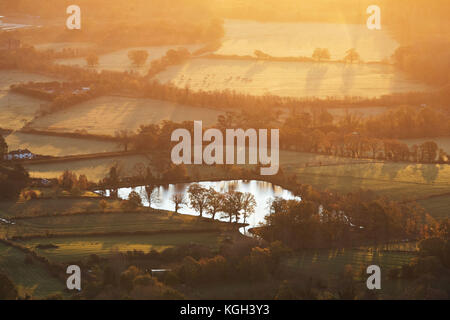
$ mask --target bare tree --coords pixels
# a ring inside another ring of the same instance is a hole
[[[256,201],[254,196],[250,193],[244,193],[242,197],[242,213],[244,220],[244,224],[246,223],[246,219],[255,212],[256,205]]]
[[[171,201],[175,206],[175,213],[178,213],[179,208],[186,204],[185,197],[183,193],[176,193],[172,195]]]
[[[203,215],[203,213],[207,206],[207,200],[208,190],[204,188],[198,184],[192,184],[189,188],[188,190],[188,194],[190,203],[190,207],[198,212],[199,212],[201,218]]]
[[[212,188],[208,188],[210,189],[207,192],[207,207],[206,209],[208,214],[210,214],[212,219],[214,220],[217,213],[222,212],[224,206],[225,196],[221,193],[216,191]]]
[[[159,194],[158,185],[150,183],[147,183],[149,184],[145,185],[141,193],[142,193],[142,197],[148,202],[150,208],[152,204],[156,204],[160,203],[161,199],[160,201]]]
[[[242,209],[243,192],[232,191],[228,191],[225,195],[224,203],[223,207],[222,212],[224,212],[224,217],[229,218],[229,221],[231,224],[233,216],[235,217],[235,222],[238,223],[240,215],[240,212]]]
[[[132,139],[132,132],[126,129],[121,130],[117,131],[116,130],[115,136],[118,142],[119,146],[121,146],[123,147],[125,152],[129,151],[128,150],[128,147]]]

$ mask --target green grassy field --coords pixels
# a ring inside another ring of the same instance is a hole
[[[121,252],[137,250],[147,253],[151,250],[162,251],[171,247],[194,243],[204,245],[216,250],[223,236],[220,232],[203,232],[201,233],[189,233],[187,234],[173,233],[154,235],[118,236],[80,237],[41,239],[37,239],[26,241],[20,241],[21,244],[31,249],[36,251],[39,255],[47,257],[49,260],[57,262],[65,262],[76,261],[93,254],[105,257]],[[58,248],[46,249],[40,249],[35,247],[44,244],[53,244]]]
[[[42,264],[36,261],[31,264],[24,264],[25,255],[22,251],[4,244],[0,242],[0,272],[8,275],[19,288],[20,295],[30,294],[34,297],[45,297],[51,294],[62,292],[65,287],[61,281],[51,276]]]
[[[348,164],[325,166],[318,166],[303,168],[299,168],[294,164],[288,166],[285,172],[294,173],[298,175],[300,182],[310,184],[318,188],[323,189],[336,190],[342,192],[349,192],[360,189],[370,189],[382,195],[388,196],[396,200],[411,199],[419,199],[431,195],[442,194],[450,191],[450,165],[418,164],[384,162],[386,163],[376,163]]]
[[[162,231],[166,232],[170,231],[177,232],[213,231],[221,229],[225,229],[229,230],[235,227],[223,222],[215,221],[206,218],[200,219],[197,217],[186,215],[174,215],[168,212],[140,212],[138,213],[119,213],[83,214],[64,216],[40,217],[16,220],[16,225],[0,225],[0,230],[3,234],[7,234],[9,238],[13,236],[23,236],[27,235],[44,236],[49,233],[55,235],[81,235],[128,232],[139,232],[156,233]]]
[[[115,156],[107,158],[89,159],[52,163],[26,164],[25,167],[29,172],[31,177],[40,178],[58,178],[66,170],[70,170],[78,175],[83,174],[91,181],[97,182],[106,177],[111,167],[117,164],[119,167],[119,174],[122,176],[132,176],[136,165],[139,164],[143,164],[147,166],[149,163],[149,158],[143,155],[125,155],[123,156]]]
[[[23,217],[32,217],[38,215],[56,215],[81,212],[97,211],[101,211],[99,203],[101,199],[99,196],[99,199],[85,198],[70,199],[62,198],[49,198],[25,201],[4,201],[0,202],[0,217],[6,218]],[[107,210],[116,210],[120,208],[120,202],[117,200],[106,199],[107,203]]]
[[[402,251],[396,248],[388,250],[382,250],[376,247],[356,248],[354,249],[350,248],[318,250],[307,251],[296,254],[285,261],[285,267],[298,269],[311,274],[337,275],[343,272],[346,265],[351,265],[354,271],[359,271],[362,266],[366,268],[370,265],[378,265],[384,271],[409,263],[417,254],[413,251],[411,246],[407,246],[406,250]]]

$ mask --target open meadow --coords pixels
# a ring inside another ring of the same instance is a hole
[[[182,88],[188,86],[193,90],[234,90],[241,93],[256,95],[263,95],[268,94],[293,97],[315,97],[319,98],[357,96],[372,98],[387,94],[415,91],[424,91],[431,90],[428,86],[408,78],[406,74],[394,69],[392,65],[374,64],[349,64],[333,62],[316,63],[310,62],[288,62],[262,61],[231,59],[211,59],[199,58],[190,60],[184,64],[170,67],[156,76],[158,80],[164,83],[171,83]]]
[[[279,57],[297,57],[301,56],[310,57],[315,48],[325,48],[329,49],[332,60],[342,59],[348,49],[353,48],[357,50],[364,61],[380,61],[391,56],[399,44],[394,40],[386,29],[379,31],[375,33],[368,29],[366,25],[325,23],[275,22],[267,23],[245,20],[226,20],[224,25],[225,31],[222,47],[215,53],[226,55],[253,55],[255,50],[260,50],[272,56]]]
[[[360,189],[369,189],[375,191],[379,194],[398,200],[404,200],[421,199],[431,195],[442,194],[450,192],[450,165],[428,164],[418,164],[387,162],[378,162],[374,163],[361,163],[324,166],[314,166],[303,168],[299,168],[294,165],[289,165],[284,172],[292,173],[296,173],[302,183],[310,184],[320,189],[324,189],[335,190],[341,192],[351,192]]]
[[[30,264],[25,263],[26,254],[18,249],[8,246],[3,243],[0,243],[0,272],[5,274],[11,278],[18,287],[21,294],[25,295],[26,294],[38,298],[43,298],[49,295],[63,292],[65,285],[62,281],[53,277],[42,263],[35,261]]]
[[[40,255],[48,258],[49,260],[57,262],[64,262],[77,261],[90,255],[95,254],[101,257],[107,257],[117,253],[137,250],[146,253],[152,250],[158,251],[162,251],[168,248],[189,244],[198,244],[206,246],[212,249],[217,249],[224,236],[221,232],[196,232],[191,233],[164,233],[156,235],[132,235],[122,236],[72,237],[41,239],[35,239],[24,241],[20,241],[19,243],[35,251]],[[53,248],[46,248],[39,246],[53,245]]]
[[[34,129],[58,132],[67,132],[84,131],[90,134],[107,135],[113,135],[120,130],[136,131],[140,126],[155,123],[159,123],[163,120],[170,120],[176,122],[202,120],[205,126],[214,124],[221,112],[217,110],[180,105],[175,103],[151,99],[145,99],[111,96],[105,96],[85,102],[67,109],[37,119],[29,126]]]
[[[52,43],[41,43],[33,45],[36,50],[43,51],[52,50],[56,52],[60,52],[64,50],[65,49],[83,49],[92,48],[96,47],[96,44],[87,42],[54,42]]]
[[[57,157],[75,155],[91,154],[95,153],[112,152],[121,151],[123,148],[119,146],[116,142],[111,141],[87,139],[36,134],[32,134],[20,132],[15,132],[7,136],[5,140],[10,150],[23,149],[29,149],[32,153],[47,156],[53,156]]]
[[[0,225],[0,229],[3,235],[7,234],[9,239],[14,236],[37,237],[45,237],[49,234],[56,236],[81,236],[112,234],[116,235],[136,233],[156,233],[179,232],[183,233],[228,230],[232,230],[238,228],[238,226],[205,218],[201,219],[194,216],[177,214],[177,216],[169,212],[149,210],[151,211],[111,213],[80,214],[59,216],[29,218],[16,220],[14,225]]]
[[[418,254],[414,251],[415,243],[405,243],[406,248],[402,250],[402,248],[394,248],[387,250],[382,249],[375,246],[356,248],[340,248],[334,249],[306,250],[291,257],[286,260],[285,266],[291,268],[300,268],[306,272],[311,273],[316,273],[331,274],[336,276],[343,272],[346,265],[351,265],[354,270],[358,271],[361,265],[379,265],[384,271],[406,264]]]
[[[14,130],[22,128],[25,124],[33,119],[40,106],[49,103],[46,101],[10,92],[9,89],[10,85],[14,84],[25,83],[31,81],[37,82],[54,81],[54,79],[37,74],[33,74],[10,70],[0,70],[0,128],[5,129],[12,129]]]
[[[40,198],[36,200],[20,201],[4,201],[0,202],[0,218],[14,219],[16,218],[42,216],[46,215],[53,216],[84,212],[97,212],[101,211],[100,202],[102,200],[106,201],[107,209],[104,211],[120,210],[120,200],[105,199],[98,196],[98,198],[90,197],[81,197],[73,198],[61,196],[56,198],[54,191],[50,188],[45,189],[35,190],[38,194],[41,193],[45,198]]]
[[[29,164],[25,164],[25,168],[29,171],[31,177],[36,178],[46,178],[48,179],[60,177],[64,171],[69,170],[77,174],[77,175],[84,174],[91,181],[97,182],[107,176],[111,167],[117,165],[119,168],[119,173],[121,177],[132,176],[135,171],[134,169],[137,164],[149,165],[149,158],[143,155],[124,155],[122,156],[114,156],[106,158],[88,159],[69,161],[59,162],[53,163],[53,162]]]

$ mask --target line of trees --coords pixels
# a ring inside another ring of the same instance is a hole
[[[47,73],[51,75],[66,77],[72,81],[80,81],[89,83],[103,94],[114,93],[124,93],[199,107],[214,108],[225,110],[268,108],[274,109],[283,108],[301,110],[305,108],[344,108],[376,106],[421,105],[425,102],[439,106],[446,106],[450,100],[447,90],[423,93],[415,92],[385,95],[378,98],[348,97],[342,98],[335,97],[319,98],[305,98],[283,97],[271,95],[254,96],[229,90],[203,91],[193,91],[188,88],[179,88],[171,84],[162,84],[155,80],[149,82],[147,76],[141,76],[135,73],[106,71],[99,72],[94,69],[85,69],[80,67],[54,64],[51,57],[42,52],[38,52],[32,48],[23,48],[12,53],[7,51],[0,52],[0,68],[17,68],[31,72]],[[61,107],[55,106],[54,111],[65,107],[61,100]]]
[[[294,249],[317,248],[324,248],[356,245],[385,243],[391,241],[415,240],[433,236],[436,229],[436,222],[418,206],[411,204],[404,204],[380,198],[371,198],[365,197],[364,193],[355,193],[337,197],[334,201],[305,199],[301,201],[276,198],[270,203],[270,214],[266,216],[266,224],[262,227],[255,230],[258,235],[270,242],[278,240]]]
[[[200,217],[203,217],[205,214],[210,216],[213,221],[220,213],[222,218],[227,218],[231,224],[234,218],[234,223],[238,223],[242,219],[244,225],[247,221],[247,220],[255,211],[256,205],[256,201],[254,197],[251,193],[245,193],[233,190],[223,193],[216,191],[213,187],[207,188],[203,187],[199,184],[195,183],[189,186],[187,193],[188,199],[185,199],[184,193],[175,193],[171,200],[175,207],[175,211],[177,214],[179,208],[184,205],[186,205],[198,212]]]

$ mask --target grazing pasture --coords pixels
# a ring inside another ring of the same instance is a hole
[[[56,52],[60,52],[64,50],[65,49],[85,49],[92,48],[96,46],[94,43],[82,42],[54,42],[52,43],[42,43],[34,45],[35,49],[42,51],[52,50]]]
[[[339,60],[343,58],[348,49],[355,48],[364,61],[380,61],[391,56],[399,45],[385,29],[375,32],[368,29],[366,25],[360,24],[306,23],[280,23],[274,22],[266,23],[244,20],[225,20],[225,35],[222,46],[216,53],[227,55],[253,55],[255,50],[260,50],[272,56],[279,57],[297,57],[301,56],[310,57],[316,48],[328,48],[332,59]]]
[[[122,151],[122,148],[117,143],[110,141],[87,139],[83,139],[66,137],[36,134],[31,134],[19,132],[14,132],[5,138],[10,150],[21,149],[28,149],[35,154],[59,157],[64,156],[88,154],[97,153]]]
[[[205,126],[214,124],[221,112],[217,110],[187,106],[169,102],[151,99],[145,99],[111,96],[105,96],[85,102],[67,109],[37,119],[32,123],[31,127],[35,129],[59,132],[67,132],[84,131],[90,134],[107,135],[113,135],[119,130],[123,130],[136,131],[140,126],[155,123],[159,123],[164,120],[170,120],[176,122],[202,120]]]
[[[300,182],[310,184],[320,189],[325,189],[334,190],[342,192],[351,192],[360,189],[369,189],[396,200],[411,199],[420,199],[427,196],[446,193],[450,192],[450,165],[426,164],[394,163],[395,162],[378,162],[376,163],[355,163],[299,168],[295,165],[289,165],[284,172],[296,173],[299,178]]]
[[[103,200],[107,202],[107,207],[106,211],[117,210],[120,208],[120,201],[109,199],[103,199],[99,196],[98,199],[84,197],[86,198],[58,198],[47,198],[24,201],[4,201],[0,202],[0,217],[10,219],[26,217],[30,217],[46,215],[50,215],[54,216],[82,212],[96,212],[101,211],[100,200]]]
[[[407,78],[407,75],[397,70],[392,65],[374,64],[349,64],[333,62],[326,63],[306,62],[286,62],[225,59],[211,59],[199,58],[189,60],[185,64],[170,67],[156,76],[157,79],[164,83],[168,82],[182,88],[188,86],[193,90],[234,90],[241,93],[256,95],[263,95],[267,94],[294,97],[320,97],[318,98],[355,96],[366,97],[378,97],[386,94],[416,91],[427,91],[430,87]]]
[[[66,170],[70,170],[78,175],[83,174],[88,178],[88,180],[96,182],[106,177],[111,167],[115,165],[119,166],[119,174],[123,177],[128,176],[132,176],[135,171],[134,169],[136,164],[140,164],[149,165],[149,158],[143,155],[124,155],[122,156],[113,156],[108,158],[88,159],[67,161],[63,162],[49,163],[26,164],[25,167],[29,172],[31,177],[36,178],[58,178]]]
[[[194,233],[172,233],[153,235],[112,236],[60,238],[42,239],[37,239],[19,242],[23,245],[34,250],[40,255],[47,257],[49,260],[57,262],[65,262],[76,261],[93,254],[103,257],[107,257],[116,253],[136,250],[147,253],[152,250],[160,251],[177,246],[195,243],[207,246],[216,250],[223,236],[220,232],[208,232]],[[40,245],[48,245],[51,244],[57,247],[54,248],[44,249],[35,248]]]
[[[167,212],[144,211],[135,213],[128,212],[116,213],[80,214],[62,216],[40,217],[16,220],[16,224],[10,226],[0,225],[3,234],[8,233],[8,237],[17,236],[39,236],[44,237],[48,234],[59,236],[83,236],[107,234],[134,233],[184,232],[207,231],[217,231],[220,229],[228,229],[237,228],[240,226],[232,225],[214,220],[186,215],[174,214]]]
[[[33,74],[12,70],[0,70],[0,128],[16,130],[22,128],[25,124],[33,119],[40,106],[48,103],[42,100],[10,92],[9,89],[10,85],[32,81],[38,82],[49,81],[54,81],[54,79],[37,74]]]
[[[65,288],[65,284],[61,281],[51,276],[51,275],[42,263],[35,261],[31,264],[25,263],[25,253],[15,248],[0,243],[0,273],[3,273],[10,277],[15,284],[19,289],[19,294],[23,295],[27,294],[37,298],[43,298],[49,295],[62,292]]]

